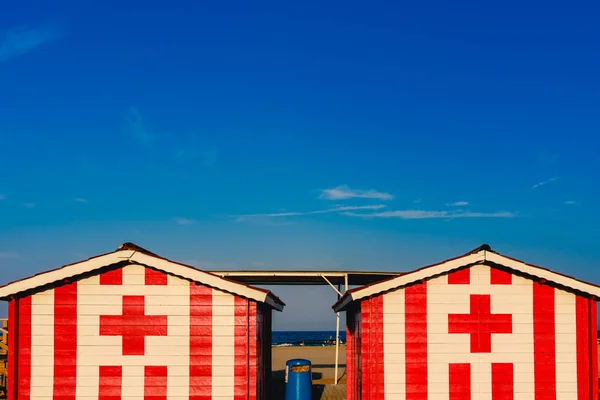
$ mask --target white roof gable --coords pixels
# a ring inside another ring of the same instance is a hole
[[[277,310],[281,311],[285,304],[269,291],[234,282],[213,274],[199,270],[190,266],[174,262],[158,256],[140,247],[130,243],[125,243],[115,252],[102,255],[80,262],[64,266],[60,268],[35,275],[31,277],[10,283],[0,287],[0,299],[7,299],[16,294],[48,285],[67,279],[73,278],[96,271],[108,266],[121,263],[130,264],[137,264],[157,269],[188,280],[193,281],[263,303],[267,304]]]
[[[542,279],[589,295],[600,297],[600,286],[581,281],[572,277],[553,272],[549,270],[507,257],[493,251],[488,245],[484,245],[462,256],[429,266],[383,281],[348,291],[332,308],[337,312],[342,311],[352,302],[392,290],[400,288],[416,282],[428,279],[464,267],[476,264],[497,265],[538,279]]]

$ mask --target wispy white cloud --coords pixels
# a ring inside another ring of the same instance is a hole
[[[394,211],[387,211],[375,213],[365,213],[345,212],[343,215],[354,217],[369,218],[389,218],[412,219],[445,219],[468,218],[510,218],[515,217],[515,213],[507,212],[484,213],[476,212],[459,212],[439,211],[417,210],[396,210]]]
[[[569,205],[573,205],[577,204],[577,202],[572,200],[568,200],[563,203]]]
[[[321,190],[320,198],[331,200],[345,200],[353,198],[378,199],[379,200],[391,200],[395,198],[392,194],[381,192],[374,190],[357,190],[349,188],[347,185],[342,185],[334,188]]]
[[[195,221],[191,219],[186,218],[176,217],[177,218],[173,218],[174,222],[178,225],[191,225],[195,223]]]
[[[376,210],[381,209],[386,207],[383,205],[367,205],[363,206],[340,206],[332,208],[321,210],[310,211],[304,212],[280,212],[276,213],[256,214],[241,215],[236,217],[236,221],[240,222],[256,218],[271,218],[290,217],[310,215],[333,213],[339,213],[363,210]]]
[[[35,202],[28,202],[20,204],[24,207],[29,208],[33,208],[37,205],[36,204]]]
[[[462,206],[466,206],[469,205],[469,202],[465,201],[459,201],[455,202],[447,204],[447,206],[458,207]]]
[[[13,251],[10,251],[6,252],[0,252],[0,259],[8,259],[17,258],[21,255],[18,253]]]
[[[44,44],[58,39],[63,36],[63,32],[55,27],[49,26],[44,27],[32,28],[19,27],[8,30],[0,34],[0,63],[11,59],[33,51]]]
[[[87,203],[87,199],[83,198],[74,198],[73,200],[74,202],[83,203]]]
[[[558,178],[554,177],[547,180],[539,182],[535,184],[530,188],[535,189],[537,188],[548,184],[554,182],[558,180]]]

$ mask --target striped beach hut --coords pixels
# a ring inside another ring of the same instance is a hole
[[[271,368],[271,313],[273,309],[282,311],[284,304],[270,292],[234,282],[158,256],[132,243],[126,243],[113,252],[7,284],[0,288],[0,298],[9,302],[9,359],[8,392],[10,400],[109,400],[132,399],[161,400],[171,399],[216,400],[267,399]]]
[[[334,311],[347,311],[347,399],[352,400],[366,399],[425,400],[598,400],[597,321],[596,301],[600,295],[600,287],[501,255],[484,245],[462,256],[371,285],[348,291],[334,306]]]

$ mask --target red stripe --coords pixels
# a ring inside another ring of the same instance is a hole
[[[465,363],[451,363],[449,366],[449,400],[471,400],[471,364]]]
[[[591,392],[590,399],[597,399],[599,398],[598,375],[598,353],[597,348],[598,338],[597,334],[598,326],[597,303],[593,299],[589,299],[589,310],[590,326],[589,330],[590,334],[590,353],[591,355],[590,366],[592,381],[590,382],[591,386]]]
[[[99,371],[99,393],[98,400],[121,400],[122,394],[122,366],[100,366]]]
[[[589,318],[590,314],[590,300],[581,296],[576,296],[576,323],[577,339],[576,337],[577,351],[578,389],[578,400],[596,400],[596,398],[590,398],[591,391],[590,388],[593,378],[590,367],[591,355],[595,350],[596,346],[594,344],[590,349],[590,336],[595,336],[590,334],[590,322]]]
[[[458,270],[448,274],[448,284],[470,284],[470,268],[463,268],[465,269]]]
[[[168,275],[161,271],[150,268],[145,268],[145,285],[168,285]]]
[[[167,373],[168,371],[166,366],[145,366],[144,371],[144,400],[167,400]]]
[[[423,283],[410,286],[405,289],[405,330],[406,374],[406,400],[427,400],[428,396],[427,335],[427,286],[425,281]]]
[[[352,309],[347,311],[346,332],[346,386],[347,390],[346,396],[347,400],[354,400],[354,393],[353,389],[355,385],[354,380],[354,370],[353,365],[354,361],[353,354],[353,340],[354,342],[352,331],[350,328],[351,324],[353,326],[354,315]]]
[[[212,398],[212,289],[208,287],[191,282],[190,287],[190,393],[189,400],[207,400]]]
[[[20,400],[30,400],[31,384],[31,337],[32,307],[32,296],[27,296],[18,300],[18,314],[17,318],[18,328],[18,337],[16,338],[18,351],[17,360],[17,371],[15,371],[15,378],[18,382],[18,392],[15,396]]]
[[[257,373],[258,355],[257,348],[260,344],[257,338],[257,302],[251,301],[249,307],[249,316],[248,320],[249,324],[249,355],[248,359],[249,367],[249,395],[248,399],[257,400]]]
[[[362,374],[361,391],[361,398],[370,399],[371,381],[371,346],[372,342],[371,337],[371,328],[370,323],[371,319],[370,315],[371,309],[371,303],[367,300],[361,301],[361,327],[362,331],[361,346],[361,370]]]
[[[373,356],[371,360],[373,367],[373,376],[371,392],[376,398],[385,398],[384,365],[384,345],[383,302],[383,296],[379,295],[371,299],[371,326],[372,332],[371,336],[373,349]]]
[[[512,274],[508,272],[495,268],[490,268],[490,283],[493,285],[508,285],[512,284]]]
[[[534,281],[533,286],[534,358],[535,400],[554,400],[556,397],[556,366],[555,343],[555,303],[554,288]]]
[[[14,394],[18,392],[18,386],[15,377],[17,376],[15,372],[16,370],[15,366],[17,358],[15,356],[17,353],[11,350],[16,349],[15,340],[18,335],[16,311],[18,299],[11,299],[8,304],[8,347],[11,351],[8,352],[8,359],[7,400],[14,400],[18,397]]]
[[[54,335],[54,377],[53,394],[56,399],[59,395],[62,400],[76,399],[76,375],[77,353],[77,283],[75,282],[54,288],[54,326],[55,330]],[[67,341],[61,340],[61,336],[69,337],[72,339]]]
[[[248,308],[248,300],[237,296],[234,297],[235,307],[235,320],[236,322],[234,331],[235,339],[234,352],[235,356],[234,367],[235,384],[234,389],[234,400],[247,400],[249,396],[248,386],[249,382],[248,364],[249,346],[249,339],[247,322],[249,317]],[[242,320],[245,321],[243,325],[238,322]]]
[[[255,399],[262,399],[264,395],[265,384],[267,370],[266,365],[267,358],[262,350],[271,347],[265,347],[269,341],[265,339],[266,324],[264,308],[257,303],[256,304],[256,319],[257,323],[256,344],[257,364],[256,375],[256,385],[250,388],[251,393],[256,393]]]
[[[122,279],[123,271],[122,267],[117,269],[105,272],[100,275],[100,285],[122,285]]]
[[[492,400],[513,400],[514,396],[514,380],[513,363],[492,363],[491,367],[492,379]]]

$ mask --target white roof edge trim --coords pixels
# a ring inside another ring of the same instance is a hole
[[[245,285],[225,280],[221,277],[180,264],[138,252],[136,252],[129,259],[149,267],[153,267],[175,275],[177,275],[191,280],[200,282],[209,286],[240,295],[247,298],[271,305],[273,303],[272,299],[268,299],[268,292],[254,289]]]
[[[160,258],[132,250],[122,250],[99,256],[54,270],[41,273],[37,275],[17,281],[0,288],[0,298],[6,298],[18,293],[43,286],[82,274],[89,273],[107,266],[128,260],[133,261],[146,266],[155,268],[217,288],[243,296],[259,302],[265,303],[279,311],[283,311],[283,306],[275,301],[268,293],[237,283],[228,281],[218,276]]]
[[[8,284],[0,289],[0,298],[5,298],[20,292],[39,287],[55,282],[102,268],[103,267],[121,262],[131,257],[134,252],[130,250],[122,250],[93,258],[73,264],[54,270],[46,272]]]
[[[588,294],[600,297],[600,288],[596,286],[578,280],[573,278],[552,272],[542,268],[529,265],[523,262],[514,260],[498,254],[490,252],[486,252],[486,260],[512,269],[556,283]]]
[[[341,303],[337,304],[333,311],[337,312],[342,311],[352,302],[409,284],[416,281],[440,274],[465,265],[486,261],[492,262],[505,267],[553,282],[554,283],[596,296],[600,297],[600,287],[538,267],[533,266],[520,261],[514,260],[493,252],[483,250],[477,253],[471,254],[412,272],[384,282],[374,284],[350,293],[346,297]]]
[[[352,293],[347,297],[348,301],[344,301],[333,310],[337,312],[342,309],[342,305],[346,306],[350,301],[354,301],[403,286],[419,280],[428,278],[466,265],[484,261],[486,256],[482,250],[481,252],[471,254],[428,267],[382,282],[367,286]]]
[[[312,271],[308,272],[300,271],[252,271],[250,270],[246,272],[242,271],[208,271],[214,274],[225,277],[232,276],[230,277],[247,276],[265,277],[288,276],[297,276],[318,277],[324,275],[328,277],[343,277],[347,275],[353,273],[339,272],[329,273],[326,271],[318,272],[320,271]]]

